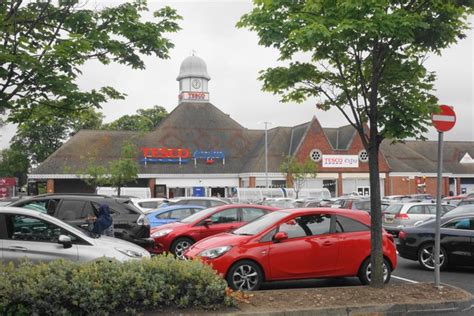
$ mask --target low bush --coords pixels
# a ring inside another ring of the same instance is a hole
[[[209,267],[197,261],[181,261],[169,256],[158,256],[148,260],[127,262],[125,263],[102,261],[87,263],[77,263],[60,260],[45,264],[32,264],[26,261],[16,267],[12,264],[0,265],[0,315],[43,314],[66,315],[103,315],[120,312],[131,313],[142,310],[150,310],[166,307],[176,307],[180,308],[195,307],[210,309],[232,305],[232,300],[226,294],[226,282]]]

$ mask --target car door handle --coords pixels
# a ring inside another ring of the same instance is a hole
[[[28,249],[24,247],[18,246],[13,246],[6,248],[11,251],[15,251],[26,252]]]
[[[324,243],[323,241],[323,246],[330,246],[334,244],[333,242],[329,241],[325,241]]]

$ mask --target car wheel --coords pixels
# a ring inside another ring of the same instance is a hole
[[[371,262],[370,257],[369,257],[365,259],[360,268],[358,277],[362,284],[367,285],[369,285],[371,281]],[[384,257],[383,262],[383,277],[384,283],[388,283],[391,277],[391,267],[387,260]]]
[[[194,241],[188,238],[186,238],[182,237],[175,240],[172,244],[170,249],[173,254],[179,259],[184,259],[184,254],[187,249],[193,244],[194,244]]]
[[[418,251],[418,260],[420,264],[423,269],[433,271],[435,268],[435,259],[434,255],[435,245],[432,243],[428,243],[421,246]],[[447,258],[446,251],[441,246],[440,249],[439,259],[440,265],[440,270],[446,269],[447,265]]]
[[[235,263],[231,268],[227,276],[227,281],[229,286],[234,290],[238,290],[251,291],[258,290],[263,280],[263,273],[260,267],[255,263],[251,261],[246,260]]]

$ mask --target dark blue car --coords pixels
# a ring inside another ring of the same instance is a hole
[[[147,217],[150,223],[150,228],[152,228],[166,224],[178,221],[184,218],[194,214],[206,208],[202,206],[192,205],[173,205],[171,206],[162,207],[154,211],[148,213]]]

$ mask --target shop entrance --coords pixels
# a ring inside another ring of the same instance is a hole
[[[211,196],[214,197],[225,197],[225,188],[223,187],[214,187],[212,188],[211,189]]]
[[[331,197],[335,197],[336,195],[336,180],[323,180],[323,188],[327,188],[330,191]]]

